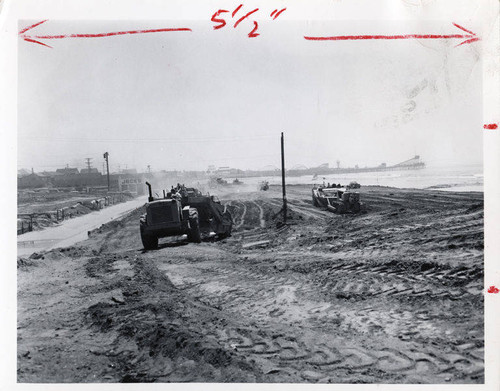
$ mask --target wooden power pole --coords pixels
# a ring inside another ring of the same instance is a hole
[[[108,159],[109,155],[108,152],[105,152],[103,156],[104,157],[106,161],[107,177],[107,181],[108,193],[110,190],[110,184],[109,167],[109,163]]]
[[[283,206],[282,208],[284,221],[285,225],[287,221],[287,200],[286,196],[285,177],[285,168],[284,147],[284,136],[282,131],[281,134],[281,159],[282,181],[282,186],[283,202]]]

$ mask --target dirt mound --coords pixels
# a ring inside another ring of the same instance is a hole
[[[233,351],[225,349],[215,341],[205,338],[198,325],[220,321],[218,315],[212,310],[196,304],[174,287],[170,280],[153,265],[141,259],[129,257],[103,256],[89,259],[86,265],[87,274],[91,277],[107,280],[106,289],[115,292],[117,288],[122,292],[114,294],[110,302],[100,302],[89,307],[85,313],[85,319],[90,328],[114,336],[113,350],[120,353],[107,352],[102,354],[111,356],[121,382],[175,381],[179,373],[174,374],[174,369],[191,378],[206,381],[207,377],[219,382],[230,381],[247,381],[254,379],[255,371],[250,364],[235,355]],[[133,277],[120,278],[114,263],[126,261],[130,263],[134,272]],[[166,359],[169,365],[163,366]]]
[[[37,262],[35,260],[27,258],[18,258],[17,261],[17,268],[19,269],[26,268],[37,265]]]

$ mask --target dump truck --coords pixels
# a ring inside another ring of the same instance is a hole
[[[315,207],[322,207],[332,212],[340,214],[351,213],[358,213],[365,210],[364,206],[360,201],[359,193],[357,192],[351,191],[349,187],[339,187],[335,185],[330,187],[322,186],[314,186],[312,190],[312,202]]]
[[[171,236],[187,235],[188,242],[200,243],[203,237],[213,237],[224,238],[231,235],[232,225],[232,216],[219,201],[216,196],[204,195],[196,189],[179,186],[167,193],[163,190],[163,198],[153,198],[151,184],[146,182],[149,194],[148,201],[146,205],[146,213],[140,217],[140,234],[143,245],[146,250],[156,249],[158,245],[158,239]]]

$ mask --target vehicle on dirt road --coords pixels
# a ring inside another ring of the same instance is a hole
[[[216,178],[210,178],[208,185],[211,188],[217,188],[226,187],[230,186],[230,185],[227,180],[226,180],[222,178],[218,177]]]
[[[263,191],[267,191],[269,188],[269,183],[268,181],[264,181],[260,183],[260,190]]]
[[[146,213],[140,217],[140,232],[143,245],[146,250],[158,248],[158,238],[172,236],[187,235],[188,242],[200,243],[203,236],[216,236],[223,238],[230,236],[232,228],[232,216],[215,196],[204,195],[196,189],[179,186],[168,193],[164,193],[164,197],[155,199],[152,195],[151,185],[146,181],[149,193],[148,202],[146,206]]]
[[[314,206],[318,207],[322,207],[334,213],[342,214],[349,213],[358,213],[365,210],[364,206],[360,201],[359,193],[351,190],[348,188],[334,186],[330,187],[322,186],[314,186],[312,190],[312,201]]]

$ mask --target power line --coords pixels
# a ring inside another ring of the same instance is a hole
[[[273,136],[262,136],[242,137],[220,138],[207,137],[175,139],[169,138],[59,138],[39,136],[32,136],[28,137],[18,137],[23,140],[40,142],[38,141],[57,142],[75,142],[79,143],[84,142],[108,143],[112,142],[117,143],[117,142],[132,143],[152,143],[165,142],[169,144],[201,143],[214,142],[230,142],[253,141],[269,139],[273,139]]]
[[[90,173],[91,171],[92,166],[91,165],[92,158],[85,158],[86,163],[87,167],[87,172]]]

